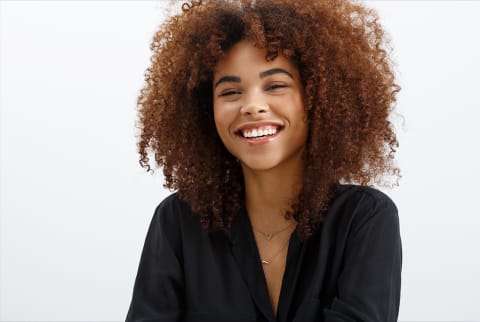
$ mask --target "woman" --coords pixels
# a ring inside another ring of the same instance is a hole
[[[347,1],[278,0],[238,1],[216,0],[185,3],[180,14],[169,19],[156,34],[152,44],[153,56],[139,100],[141,133],[139,147],[141,164],[150,170],[150,155],[163,170],[167,188],[178,191],[163,201],[156,210],[145,241],[127,321],[396,321],[399,307],[401,264],[401,247],[397,209],[388,196],[366,185],[381,181],[384,174],[400,175],[393,162],[397,141],[388,118],[398,91],[385,47],[382,30],[373,11]]]

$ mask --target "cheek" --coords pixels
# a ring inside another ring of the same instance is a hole
[[[304,109],[303,105],[301,105],[298,110],[297,113],[297,117],[296,122],[297,126],[296,126],[300,136],[305,137],[309,136],[308,135],[309,127],[308,121],[308,117],[307,113]]]
[[[215,104],[214,105],[214,120],[218,135],[219,134],[222,138],[222,134],[227,132],[228,126],[228,114],[219,106]]]

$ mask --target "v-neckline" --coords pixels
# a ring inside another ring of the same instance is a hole
[[[231,243],[232,241],[232,253],[235,258],[241,274],[248,288],[252,298],[261,313],[266,317],[268,321],[287,321],[288,309],[291,304],[293,297],[294,289],[298,279],[300,265],[291,265],[303,258],[304,248],[300,249],[301,242],[298,241],[296,230],[292,233],[290,237],[285,268],[282,279],[281,289],[278,302],[276,316],[273,311],[273,308],[270,302],[267,284],[260,257],[250,220],[246,211],[244,209],[240,214],[232,228]]]

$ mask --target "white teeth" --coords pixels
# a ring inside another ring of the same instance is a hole
[[[271,127],[267,127],[269,128],[260,129],[246,130],[242,132],[243,136],[246,138],[255,138],[270,135],[274,135],[278,132],[277,128]]]

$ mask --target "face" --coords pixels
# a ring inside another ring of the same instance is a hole
[[[266,61],[266,51],[254,47],[250,42],[242,41],[231,48],[225,57],[217,65],[214,71],[213,89],[214,115],[216,127],[219,135],[225,146],[242,164],[243,169],[262,171],[303,164],[302,155],[306,140],[308,131],[303,99],[303,89],[298,70],[292,62],[283,56],[279,56],[273,61]]]

